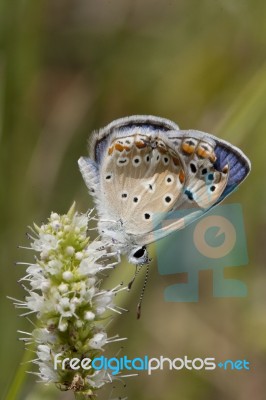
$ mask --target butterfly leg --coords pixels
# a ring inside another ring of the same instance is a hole
[[[116,261],[116,262],[111,263],[107,265],[108,270],[109,269],[113,269],[120,263]]]
[[[112,267],[113,269],[116,265],[120,264],[121,260],[121,258],[120,251],[116,251],[118,252],[113,253],[116,258],[117,258],[116,261],[109,265],[113,266]]]
[[[102,219],[101,217],[100,222],[108,222],[115,223],[119,222],[115,220],[108,220],[110,219],[106,220],[108,219]]]
[[[121,254],[119,250],[112,252],[105,255],[106,258],[116,257],[116,261],[113,262],[107,265],[107,268],[112,269],[116,267],[121,261]]]

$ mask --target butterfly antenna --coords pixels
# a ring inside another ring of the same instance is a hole
[[[140,271],[142,266],[141,264],[140,266],[136,266],[135,274],[134,275],[130,282],[128,284],[128,289],[130,290],[136,278],[136,277]]]
[[[146,272],[144,282],[140,296],[139,302],[137,306],[137,319],[140,319],[141,315],[141,307],[144,295],[145,290],[147,285],[149,272],[149,265],[147,265],[146,270]]]

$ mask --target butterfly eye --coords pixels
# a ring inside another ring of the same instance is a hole
[[[129,254],[129,261],[136,265],[141,265],[146,264],[150,261],[149,260],[146,248],[145,246],[141,247],[138,247],[133,249]]]
[[[132,255],[136,258],[140,258],[144,256],[146,251],[146,249],[147,248],[143,247],[139,249]]]

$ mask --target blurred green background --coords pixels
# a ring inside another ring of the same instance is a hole
[[[150,376],[143,373],[137,378],[128,378],[126,389],[121,388],[121,396],[128,395],[129,399],[200,400],[234,400],[265,399],[266,351],[265,185],[266,115],[266,2],[262,0],[107,0],[30,0],[20,1],[0,0],[0,145],[1,159],[0,182],[1,200],[0,251],[1,262],[0,281],[0,352],[1,356],[0,391],[5,400],[9,389],[9,400],[72,399],[74,395],[35,383],[34,377],[17,373],[23,354],[23,345],[18,340],[17,330],[29,329],[29,324],[19,316],[6,296],[21,297],[25,294],[16,281],[24,274],[24,267],[14,265],[15,261],[32,259],[30,255],[16,247],[27,244],[25,233],[27,225],[44,221],[51,211],[66,212],[75,199],[80,212],[93,205],[77,168],[77,159],[87,153],[86,142],[89,133],[122,116],[137,114],[153,114],[172,119],[184,129],[193,128],[213,133],[240,147],[250,157],[253,167],[250,177],[226,202],[242,202],[250,261],[248,266],[232,269],[230,276],[247,282],[249,293],[245,299],[218,299],[212,297],[212,280],[208,272],[200,277],[200,300],[197,304],[164,302],[163,289],[173,281],[160,276],[154,263],[144,300],[141,321],[136,321],[135,310],[142,284],[140,277],[130,293],[123,296],[121,303],[131,311],[115,321],[111,330],[127,337],[124,353],[132,357],[143,355],[173,357],[188,355],[192,357],[245,358],[251,362],[251,371],[159,371]],[[135,269],[125,263],[114,272],[112,280],[129,279]]]

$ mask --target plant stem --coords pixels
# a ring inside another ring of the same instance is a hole
[[[24,381],[26,376],[26,370],[28,366],[28,360],[29,362],[32,356],[32,351],[31,347],[30,347],[25,350],[20,364],[18,369],[17,370],[14,378],[10,386],[9,387],[8,392],[5,398],[5,400],[10,400],[19,399],[19,395],[23,386]]]

